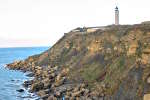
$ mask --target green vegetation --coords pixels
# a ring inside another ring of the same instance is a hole
[[[142,52],[142,46],[143,46],[141,42],[139,40],[138,42],[138,47],[136,51],[136,55],[141,58]]]
[[[81,73],[83,77],[86,81],[91,82],[95,81],[104,70],[104,68],[98,65],[96,64],[98,63],[93,63],[90,65],[85,66],[82,73]]]
[[[122,100],[126,100],[124,95],[130,96],[129,97],[143,96],[146,82],[147,79],[150,75],[150,63],[143,64],[142,60],[149,62],[150,53],[146,55],[149,57],[142,58],[143,50],[144,48],[148,48],[149,44],[149,38],[148,31],[150,34],[150,25],[146,26],[140,25],[135,25],[131,26],[127,25],[113,26],[114,25],[106,27],[109,29],[103,30],[99,30],[93,33],[87,34],[73,33],[69,33],[66,35],[50,49],[47,51],[49,55],[44,55],[44,53],[39,56],[34,56],[35,60],[42,65],[48,64],[46,65],[52,64],[56,61],[60,62],[56,66],[62,66],[62,69],[66,67],[70,69],[68,76],[71,81],[82,82],[87,82],[90,88],[94,88],[94,90],[100,92],[97,88],[104,84],[103,90],[105,95],[110,95],[113,97],[123,95],[121,96],[125,98]],[[70,44],[67,49],[65,46],[66,41]],[[138,47],[136,43],[132,48],[131,44],[138,41]],[[126,54],[130,51],[130,55]],[[94,84],[97,82],[98,86]],[[127,93],[131,91],[134,93]],[[134,87],[137,87],[136,91]],[[130,97],[128,100],[132,100]],[[150,88],[150,87],[148,85],[146,86]]]

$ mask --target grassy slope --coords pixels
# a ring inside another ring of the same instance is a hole
[[[110,28],[104,31],[100,30],[93,33],[84,34],[72,33],[67,34],[61,39],[50,49],[42,54],[33,57],[36,64],[40,65],[44,65],[59,66],[60,68],[67,67],[71,69],[69,76],[71,80],[78,81],[84,81],[88,83],[90,88],[95,90],[101,92],[105,93],[106,95],[110,95],[111,98],[119,99],[123,98],[134,99],[136,98],[141,99],[144,93],[149,91],[150,86],[146,82],[146,78],[150,75],[150,71],[149,64],[143,65],[145,64],[138,64],[136,59],[141,59],[143,49],[149,47],[149,39],[150,25],[135,25],[133,26],[107,26]],[[129,48],[132,43],[137,43],[137,48],[135,53],[128,56],[127,53]]]

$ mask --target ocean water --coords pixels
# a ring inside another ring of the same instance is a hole
[[[34,100],[38,98],[35,94],[33,94],[29,93],[27,89],[23,92],[19,93],[18,91],[15,91],[19,89],[24,89],[24,87],[22,85],[25,80],[29,80],[33,78],[30,77],[27,77],[26,74],[28,73],[24,73],[19,71],[10,70],[6,68],[5,69],[5,65],[12,62],[16,60],[22,60],[28,57],[29,56],[36,54],[38,54],[48,49],[48,47],[30,47],[28,48],[0,48],[0,100]]]

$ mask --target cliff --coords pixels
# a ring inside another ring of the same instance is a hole
[[[48,50],[38,55],[32,56],[27,59],[23,61],[16,62],[8,65],[9,69],[14,69],[28,71],[33,71],[35,78],[32,82],[25,82],[25,84],[31,88],[31,92],[35,92],[40,95],[42,99],[59,99],[63,97],[63,95],[66,99],[87,100],[85,99],[94,100],[141,100],[150,100],[150,24],[138,24],[136,25],[132,25],[106,26],[105,30],[100,29],[92,32],[72,32],[67,33],[53,46]]]

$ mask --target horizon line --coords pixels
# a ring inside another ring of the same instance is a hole
[[[8,46],[4,47],[0,47],[0,49],[3,48],[29,48],[36,47],[34,48],[39,47],[52,47],[50,46]]]

